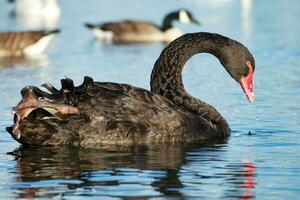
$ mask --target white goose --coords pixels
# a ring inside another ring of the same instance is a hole
[[[56,27],[58,20],[60,16],[61,12],[60,8],[56,0],[8,0],[12,5],[13,3],[12,10],[12,16],[16,16],[20,22],[27,27],[25,28],[52,28]]]

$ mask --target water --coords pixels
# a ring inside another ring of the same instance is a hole
[[[0,199],[28,198],[85,199],[118,199],[124,197],[164,198],[169,197],[179,198],[190,197],[208,199],[220,198],[235,199],[298,199],[300,192],[299,186],[300,180],[300,121],[300,78],[300,39],[299,35],[300,5],[299,0],[269,0],[265,1],[251,0],[214,0],[151,1],[143,2],[135,0],[95,1],[65,0],[61,0],[62,16],[58,25],[63,31],[48,48],[46,62],[36,65],[17,64],[13,67],[0,68],[0,114]],[[76,84],[80,84],[84,75],[91,75],[95,80],[123,82],[149,89],[149,78],[153,64],[163,48],[163,44],[139,45],[109,45],[94,42],[91,34],[81,26],[86,21],[97,22],[127,18],[147,19],[159,23],[166,12],[181,7],[189,8],[202,23],[201,27],[176,24],[188,32],[202,31],[217,32],[239,40],[250,49],[256,60],[255,85],[256,101],[251,104],[247,102],[239,86],[227,74],[214,57],[207,54],[194,56],[187,64],[183,77],[187,90],[192,94],[215,106],[229,122],[233,131],[230,139],[212,144],[157,146],[114,147],[99,149],[37,149],[23,148],[5,132],[5,127],[12,123],[11,109],[20,99],[19,90],[26,85],[39,85],[48,81],[59,87],[59,79],[66,76],[74,79]],[[24,24],[8,19],[8,8],[5,1],[0,1],[0,31],[25,29]]]

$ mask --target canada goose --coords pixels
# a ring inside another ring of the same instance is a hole
[[[169,13],[164,19],[161,27],[156,25],[149,22],[140,21],[132,20],[127,20],[119,22],[114,22],[106,23],[98,25],[94,25],[86,22],[85,26],[90,29],[96,38],[97,39],[110,42],[121,43],[130,43],[163,42],[168,42],[172,41],[178,37],[182,35],[182,33],[180,29],[173,27],[172,22],[176,20],[182,23],[188,23],[200,24],[193,16],[190,12],[184,9],[183,9]]]
[[[50,84],[41,85],[51,92],[45,92],[34,86],[25,87],[20,91],[23,97],[19,104],[13,109],[14,117],[14,125],[6,128],[14,139],[23,144],[32,145],[50,145],[57,146],[68,145],[89,147],[104,144],[143,144],[169,142],[196,142],[227,137],[230,133],[229,125],[219,112],[212,106],[188,94],[184,88],[181,75],[181,71],[189,58],[198,53],[210,53],[217,57],[233,79],[239,82],[249,101],[254,101],[253,84],[253,78],[255,63],[253,56],[245,46],[235,40],[216,34],[201,32],[199,33],[185,34],[172,42],[164,49],[154,65],[151,77],[151,91],[124,84],[105,82],[96,82],[86,76],[82,85],[75,87],[71,79],[61,79],[62,87],[60,91]]]
[[[56,34],[60,31],[58,30],[54,30],[50,31],[36,31],[14,32],[0,32],[0,57],[9,56],[32,56],[40,54],[44,52],[50,41],[51,41],[55,34]]]

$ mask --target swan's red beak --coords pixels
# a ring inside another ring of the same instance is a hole
[[[255,98],[253,90],[253,78],[254,72],[253,68],[251,64],[248,60],[247,65],[249,68],[249,72],[247,76],[246,77],[242,77],[240,80],[240,84],[243,90],[246,95],[246,96],[250,102],[253,102]]]

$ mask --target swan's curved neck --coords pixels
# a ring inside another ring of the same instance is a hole
[[[220,124],[228,127],[227,122],[215,108],[198,99],[193,97],[186,92],[183,85],[181,72],[188,59],[194,55],[203,52],[213,54],[219,59],[222,64],[226,58],[223,46],[228,46],[230,42],[230,39],[219,35],[208,33],[193,33],[191,34],[186,34],[169,44],[164,50],[156,62],[151,75],[151,91],[166,97],[177,105],[195,114],[199,115],[213,123]]]

